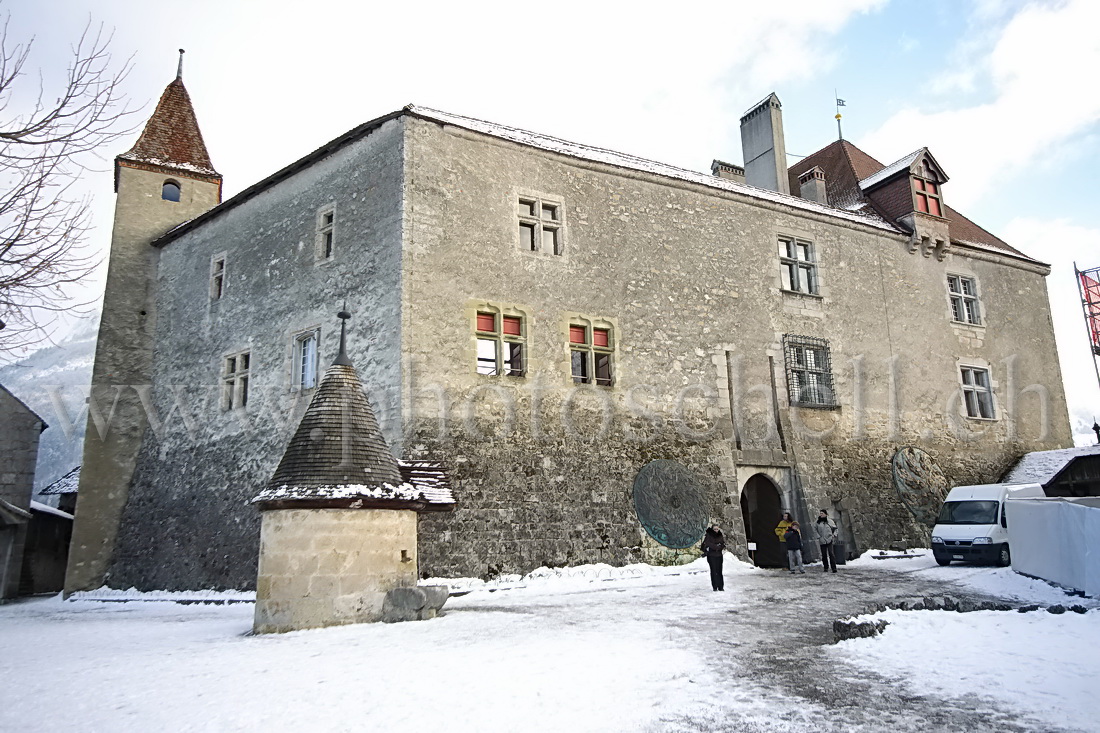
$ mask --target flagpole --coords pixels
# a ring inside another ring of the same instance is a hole
[[[843,141],[843,137],[841,125],[841,120],[842,116],[838,108],[843,105],[843,100],[840,100],[836,89],[834,87],[834,98],[836,102],[836,113],[835,118],[837,122],[838,130],[838,139]]]

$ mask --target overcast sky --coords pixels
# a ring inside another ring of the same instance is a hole
[[[113,49],[120,62],[132,54],[134,66],[125,91],[149,113],[175,73],[179,47],[186,49],[184,77],[215,167],[224,175],[227,197],[366,120],[413,102],[707,172],[713,157],[740,163],[739,116],[772,90],[782,99],[788,153],[808,155],[836,138],[834,91],[845,100],[844,136],[885,164],[927,145],[951,179],[944,191],[947,202],[1016,247],[1054,266],[1048,282],[1074,431],[1087,440],[1094,417],[1100,418],[1100,391],[1089,352],[1072,267],[1100,267],[1100,225],[1093,218],[1100,161],[1100,33],[1100,3],[1090,0],[1035,2],[980,0],[855,0],[676,2],[435,3],[312,2],[59,0],[0,3],[9,15],[8,44],[35,36],[31,65],[41,69],[47,89],[62,73],[69,48],[89,20],[114,32]],[[113,201],[109,173],[87,183],[97,197],[93,246],[107,250]]]

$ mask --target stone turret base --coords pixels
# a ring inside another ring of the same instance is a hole
[[[412,510],[323,508],[319,509],[281,509],[264,511],[262,521],[254,633],[275,633],[337,625],[381,621],[386,594],[395,588],[415,588],[417,580],[417,514]]]

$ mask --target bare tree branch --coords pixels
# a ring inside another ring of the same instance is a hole
[[[90,198],[76,194],[76,182],[102,157],[101,151],[134,129],[129,123],[133,112],[122,93],[123,84],[132,67],[131,58],[116,68],[109,51],[112,36],[88,22],[72,51],[63,84],[57,93],[49,93],[40,76],[35,100],[19,109],[14,100],[32,84],[26,71],[34,40],[12,46],[8,37],[9,13],[0,30],[0,325],[0,359],[48,338],[61,312],[85,309],[88,303],[76,303],[68,287],[89,275],[98,264],[98,258],[86,249],[85,240],[89,230]]]

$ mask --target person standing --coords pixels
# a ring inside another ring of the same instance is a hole
[[[799,527],[799,523],[795,521],[791,523],[784,535],[785,542],[787,550],[790,572],[794,574],[796,565],[799,573],[805,574],[802,559],[802,539]]]
[[[834,544],[837,534],[837,528],[835,524],[829,517],[826,509],[821,509],[818,517],[814,526],[814,531],[820,547],[824,573],[831,569],[833,573],[837,573]]]
[[[723,555],[726,546],[723,533],[717,524],[707,528],[701,547],[702,554],[706,557],[710,568],[710,575],[713,591],[724,591],[723,564]]]
[[[779,523],[774,531],[778,538],[781,546],[781,550],[786,550],[785,539],[785,534],[793,522],[793,518],[789,512],[783,512]]]

